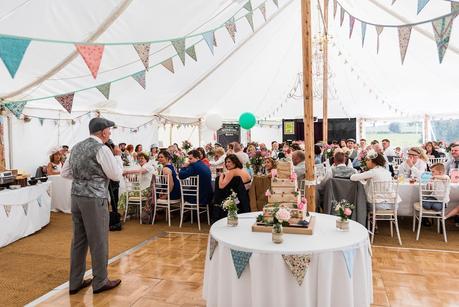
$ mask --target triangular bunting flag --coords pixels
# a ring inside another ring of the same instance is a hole
[[[103,55],[104,47],[104,45],[87,45],[77,44],[75,45],[79,53],[82,57],[89,69],[94,79],[95,77],[96,79],[100,64]]]
[[[23,204],[22,206],[25,214],[27,217],[28,209],[28,202],[27,204]]]
[[[209,31],[202,34],[204,39],[206,42],[212,54],[214,54],[214,41],[215,41],[214,37],[214,33],[213,31]]]
[[[64,108],[69,113],[71,113],[72,108],[73,104],[74,94],[76,93],[65,94],[67,95],[56,96],[55,98]]]
[[[7,217],[9,217],[11,210],[11,205],[3,205],[5,212]]]
[[[262,14],[265,21],[267,20],[266,17],[266,6],[264,1],[259,7],[259,9]]]
[[[399,27],[398,29],[399,39],[399,43],[401,59],[402,65],[404,62],[404,61],[411,34],[412,26],[405,26],[403,27]]]
[[[242,7],[245,9],[250,12],[252,11],[252,5],[250,0]]]
[[[234,265],[238,279],[240,278],[245,268],[249,262],[252,252],[249,252],[239,251],[231,249],[231,253]]]
[[[283,260],[284,260],[293,276],[294,276],[299,286],[301,286],[304,280],[305,275],[309,266],[311,259],[311,255],[309,254],[305,254],[307,255],[282,255]]]
[[[354,264],[354,260],[356,253],[357,249],[350,249],[342,251],[346,265],[347,270],[348,272],[349,278],[352,278],[353,268]]]
[[[105,83],[107,84],[103,84],[96,87],[104,96],[107,100],[108,98],[109,100],[110,92],[111,83]]]
[[[345,12],[344,8],[340,6],[340,26],[342,26],[344,20]]]
[[[396,0],[392,0],[391,6],[392,5],[396,2]]]
[[[181,39],[172,41],[171,42],[177,53],[183,65],[185,65],[185,39]]]
[[[24,108],[27,103],[27,101],[24,101],[20,102],[9,102],[4,104],[4,106],[8,109],[19,119],[22,113]]]
[[[350,27],[349,37],[350,39],[352,35],[355,22],[355,17],[350,15],[349,17]]]
[[[453,20],[453,16],[448,16],[432,21],[434,33],[435,40],[437,45],[439,60],[441,64],[445,53],[448,47],[451,31]]]
[[[376,27],[377,37],[377,53],[379,53],[380,39],[380,35],[382,32],[384,28],[381,26],[376,26],[375,29]]]
[[[140,71],[140,72],[133,74],[132,77],[135,80],[145,89],[146,89],[146,82],[145,75],[145,71]]]
[[[245,16],[252,30],[253,32],[254,30],[253,15],[253,13],[251,12],[245,15]]]
[[[218,245],[218,241],[216,240],[211,236],[210,235],[209,248],[209,258],[211,261],[215,250]]]
[[[451,2],[451,12],[455,12],[459,13],[459,2]]]
[[[337,0],[333,0],[333,18],[336,18],[337,6]]]
[[[136,51],[146,70],[148,71],[149,67],[149,57],[150,47],[150,43],[146,43],[144,44],[134,44],[133,47],[134,47]]]
[[[418,0],[417,9],[417,13],[418,15],[421,11],[427,4],[430,0]]]
[[[0,37],[0,56],[12,78],[14,78],[17,71],[21,63],[25,53],[31,41],[28,39],[22,39],[6,37]]]
[[[173,62],[172,58],[170,58],[166,60],[161,63],[161,65],[162,65],[171,72],[174,73],[175,73],[174,69]]]
[[[278,0],[273,0],[273,2],[276,6],[278,9],[279,5]]]
[[[197,57],[195,49],[195,46],[193,45],[191,46],[185,50],[186,54],[187,54],[195,61],[197,61]]]
[[[226,22],[225,25],[225,26],[227,30],[230,35],[230,36],[233,41],[234,44],[235,42],[236,24],[235,25],[234,18],[232,18]]]
[[[365,38],[366,32],[366,30],[367,24],[363,22],[361,22],[361,28],[362,44],[362,48],[364,45]]]
[[[44,123],[44,119],[42,118],[38,118],[40,124],[42,127]]]

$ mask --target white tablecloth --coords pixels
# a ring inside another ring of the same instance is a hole
[[[51,197],[51,183],[47,182],[15,190],[6,190],[0,191],[0,247],[5,246],[19,239],[29,235],[37,231],[49,223],[50,219]]]
[[[51,207],[53,211],[60,211],[66,213],[71,213],[71,192],[72,180],[64,178],[59,175],[52,175],[48,177],[52,184],[52,207]]]
[[[226,306],[241,307],[295,306],[348,307],[369,306],[372,300],[372,271],[370,249],[367,230],[359,224],[350,220],[350,232],[341,232],[336,229],[336,217],[322,214],[314,214],[317,218],[313,236],[285,234],[283,244],[272,244],[271,233],[252,232],[251,228],[257,214],[247,213],[239,216],[239,226],[234,228],[226,226],[226,219],[220,220],[213,225],[210,231],[209,241],[216,239],[218,244],[210,261],[210,244],[208,244],[205,267],[203,296],[207,301],[207,306],[218,307]],[[298,283],[284,261],[281,255],[293,255],[311,254],[311,260],[302,285]],[[238,280],[231,253],[231,249],[239,251],[252,252],[249,263]],[[345,255],[353,255],[349,256],[349,261],[345,261]]]

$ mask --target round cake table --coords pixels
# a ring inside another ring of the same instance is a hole
[[[351,220],[349,232],[342,232],[336,229],[336,216],[320,214],[314,214],[316,221],[313,235],[284,234],[284,243],[275,245],[271,239],[271,233],[252,232],[251,227],[255,222],[258,213],[239,214],[239,224],[236,228],[227,226],[226,218],[218,221],[211,227],[205,264],[203,296],[209,306],[216,307],[228,306],[239,307],[296,306],[347,307],[370,306],[372,299],[372,280],[371,247],[369,242],[367,229]]]

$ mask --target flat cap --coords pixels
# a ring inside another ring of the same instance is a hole
[[[352,138],[349,138],[345,141],[347,142],[351,142],[356,143],[356,140]]]
[[[115,126],[115,123],[112,121],[108,120],[104,118],[97,117],[92,119],[91,119],[89,123],[89,130],[90,134],[93,134],[99,131],[101,131],[107,128]]]

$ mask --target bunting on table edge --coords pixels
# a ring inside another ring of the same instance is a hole
[[[23,204],[22,207],[24,211],[24,213],[27,217],[28,209],[28,202],[27,204]]]
[[[3,205],[4,210],[7,217],[9,217],[12,207],[11,205]]]
[[[132,75],[132,78],[136,81],[145,89],[146,89],[146,79],[145,75],[146,71],[141,71]]]
[[[172,73],[175,73],[173,62],[172,58],[170,58],[165,60],[160,64],[163,66],[167,69]]]
[[[74,94],[76,93],[69,93],[71,94],[67,94],[54,97],[62,106],[68,113],[71,113],[73,104]]]
[[[445,53],[448,47],[453,21],[454,20],[453,16],[448,16],[432,21],[435,40],[437,45],[438,54],[440,63],[442,63]]]
[[[26,104],[27,104],[27,101],[24,101],[16,103],[12,102],[8,102],[3,105],[14,114],[17,119],[20,119],[20,117]]]
[[[403,27],[399,27],[398,29],[399,39],[399,43],[401,59],[401,63],[403,64],[404,62],[410,38],[412,27],[410,26],[407,26]]]
[[[299,286],[301,286],[304,280],[304,278],[307,272],[312,256],[311,254],[307,254],[303,255],[282,255],[282,257],[284,261],[288,267],[290,271],[296,280]]]
[[[106,99],[109,99],[110,93],[111,83],[105,83],[107,84],[103,84],[95,87],[99,90],[99,92],[103,94]]]
[[[185,65],[185,39],[177,39],[179,40],[175,40],[171,41],[171,42],[179,57],[183,65]]]
[[[149,57],[150,47],[150,43],[147,43],[143,44],[134,44],[133,46],[137,53],[144,66],[147,71],[149,70]]]
[[[0,56],[9,73],[12,78],[14,78],[17,71],[23,59],[25,53],[31,41],[30,39],[22,39],[6,37],[0,37]]]
[[[104,45],[91,45],[75,44],[75,46],[77,50],[82,57],[84,61],[88,67],[94,79],[96,79],[100,64],[103,55],[104,49]]]
[[[356,256],[357,249],[355,248],[352,249],[344,250],[342,252],[345,262],[349,278],[352,278],[353,269],[355,256]]]
[[[195,49],[195,46],[193,45],[191,46],[185,50],[186,54],[191,57],[194,61],[197,61],[197,57]]]
[[[209,259],[212,260],[213,255],[217,246],[218,246],[218,241],[216,240],[211,236],[210,235],[209,246]]]
[[[234,267],[238,278],[239,279],[249,262],[252,252],[247,252],[230,249]]]

